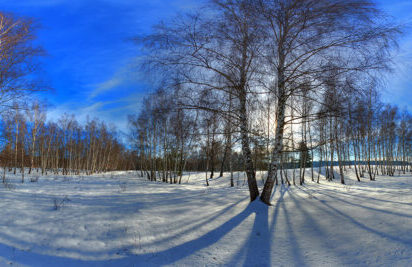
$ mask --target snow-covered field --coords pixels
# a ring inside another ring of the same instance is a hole
[[[378,176],[374,183],[364,179],[360,184],[352,180],[353,174],[349,170],[346,185],[341,185],[336,181],[328,183],[323,178],[320,185],[307,180],[306,186],[276,187],[272,202],[274,206],[268,207],[257,201],[250,205],[247,188],[242,175],[235,174],[236,188],[230,188],[228,176],[211,180],[211,187],[204,186],[205,174],[193,174],[183,177],[184,185],[173,185],[150,182],[138,177],[134,172],[118,172],[101,175],[65,177],[59,176],[40,177],[39,182],[30,182],[28,176],[24,184],[19,183],[19,176],[8,175],[8,185],[0,187],[0,266],[155,266],[159,265],[210,266],[218,265],[239,266],[408,266],[412,266],[412,174],[389,177]]]

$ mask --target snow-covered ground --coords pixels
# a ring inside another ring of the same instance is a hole
[[[0,187],[0,266],[155,266],[159,265],[212,266],[217,265],[240,266],[339,266],[347,265],[368,266],[412,266],[412,174],[393,177],[378,176],[374,183],[365,179],[360,183],[353,181],[353,173],[349,170],[347,174],[347,185],[322,180],[319,185],[308,180],[305,186],[277,186],[272,200],[273,206],[268,207],[258,201],[250,204],[243,174],[235,174],[235,188],[230,188],[228,175],[210,181],[211,186],[206,187],[204,183],[205,174],[192,174],[183,176],[184,186],[150,182],[138,177],[134,172],[115,172],[102,175],[65,177],[55,176],[40,177],[39,182],[31,182],[28,176],[24,184],[19,183],[19,176],[8,175],[8,185]]]

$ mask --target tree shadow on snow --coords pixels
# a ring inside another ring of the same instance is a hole
[[[283,198],[288,189],[285,185],[280,185],[282,186],[275,185],[272,195],[272,202],[276,202],[276,205],[270,207],[260,201],[255,201],[249,205],[252,209],[252,211],[255,215],[254,223],[251,231],[247,239],[245,240],[243,245],[227,264],[230,266],[240,265],[241,266],[271,266],[272,261],[271,256],[271,251],[276,248],[272,247],[275,231],[280,209],[283,202]],[[269,216],[268,211],[273,208],[273,212],[271,224],[269,226]],[[274,199],[277,192],[279,192],[279,196],[276,200]]]
[[[396,236],[376,229],[361,222],[353,217],[338,209],[329,204],[328,205],[328,201],[312,196],[320,205],[313,205],[317,208],[320,209],[334,217],[343,219],[349,222],[353,225],[359,228],[375,235],[382,238],[387,239],[398,242],[411,248],[412,250],[412,241],[411,237],[407,238],[407,239]],[[341,199],[337,200],[348,204],[371,210],[375,212],[377,211],[397,216],[410,217],[409,215],[392,212],[388,211],[380,210],[373,208],[348,202]],[[316,192],[322,195],[327,196],[333,199],[336,197],[325,194],[321,192]],[[300,190],[308,194],[307,190],[297,187]]]
[[[268,207],[259,201],[256,201],[251,203],[242,211],[218,227],[195,239],[182,244],[160,252],[157,252],[155,256],[161,262],[170,264],[189,256],[205,248],[209,248],[219,241],[251,215],[255,213],[256,215],[252,233],[255,231],[256,236],[261,236],[263,240],[263,244],[269,240],[267,224]],[[154,262],[158,261],[154,258],[153,258]],[[162,257],[166,261],[161,261]],[[145,257],[144,255],[136,257]],[[209,260],[213,263],[212,259]],[[236,246],[235,242],[233,245]]]
[[[257,200],[250,204],[242,211],[216,228],[195,239],[186,242],[160,252],[141,254],[129,254],[121,255],[116,259],[92,260],[81,259],[69,257],[44,254],[38,253],[27,249],[23,251],[7,244],[0,244],[0,257],[4,259],[9,259],[10,263],[17,264],[22,264],[32,266],[52,266],[63,265],[86,266],[128,266],[131,264],[134,266],[143,266],[163,264],[172,264],[201,250],[206,248],[210,249],[215,244],[243,222],[251,215],[255,213],[255,218],[252,231],[250,235],[249,240],[246,244],[246,255],[245,265],[255,265],[266,266],[270,265],[270,238],[268,222],[268,206]],[[215,219],[238,204],[238,202],[224,209],[213,217]],[[21,240],[11,240],[12,243],[21,243]],[[4,240],[10,240],[10,236],[3,236]],[[83,257],[94,256],[99,255],[88,255],[86,251]],[[208,218],[204,223],[211,222]],[[164,243],[165,240],[160,240],[159,243]],[[197,230],[191,227],[192,232]],[[26,244],[25,247],[30,247],[30,244]],[[236,242],[232,246],[237,247]],[[212,257],[209,261],[213,263]],[[185,233],[189,234],[186,230]]]
[[[249,235],[246,239],[243,244],[237,252],[233,255],[231,260],[225,264],[231,266],[239,265],[246,266],[270,266],[270,245],[271,241],[269,228],[268,221],[268,211],[269,207],[258,199],[250,204],[247,208],[249,215],[254,214],[254,220],[252,228]]]

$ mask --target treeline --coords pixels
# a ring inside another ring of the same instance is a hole
[[[404,172],[411,160],[411,129],[410,114],[379,102],[380,76],[391,67],[390,58],[400,32],[399,28],[383,15],[372,1],[322,1],[288,0],[282,1],[214,0],[201,10],[179,16],[156,26],[151,34],[135,39],[145,54],[144,70],[161,82],[158,90],[146,98],[144,107],[139,115],[129,118],[139,167],[149,178],[178,183],[182,172],[189,169],[207,170],[212,178],[217,170],[232,170],[241,167],[246,173],[252,202],[260,195],[263,202],[269,203],[274,184],[285,177],[286,183],[305,183],[304,167],[309,166],[308,161],[318,160],[325,169],[327,179],[333,179],[336,174],[333,162],[339,162],[336,171],[344,184],[344,161],[354,161],[357,175],[362,178],[366,172],[372,181],[378,173],[394,175],[394,161],[401,161]],[[256,181],[256,169],[268,170],[263,192],[259,192]],[[301,171],[288,178],[282,170],[287,166],[297,166]],[[242,152],[242,163],[236,160],[236,151]],[[312,179],[317,178],[312,167]]]
[[[36,102],[29,106],[20,105],[15,102],[12,108],[2,114],[1,127],[2,137],[1,141],[0,160],[5,173],[7,169],[15,174],[20,172],[23,183],[25,171],[30,174],[34,171],[42,175],[50,173],[63,175],[84,173],[88,175],[106,171],[130,169],[130,158],[123,144],[118,141],[117,130],[96,119],[89,120],[83,125],[78,122],[73,115],[64,115],[56,122],[46,121],[46,109]]]

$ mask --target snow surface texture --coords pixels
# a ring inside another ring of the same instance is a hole
[[[0,188],[0,266],[150,266],[167,265],[190,266],[213,266],[217,265],[242,266],[412,266],[412,174],[389,177],[378,176],[374,183],[364,179],[359,183],[353,180],[353,173],[349,170],[347,174],[347,185],[341,185],[337,181],[327,182],[321,177],[321,184],[311,183],[308,170],[306,186],[277,186],[272,200],[273,206],[268,207],[258,201],[250,204],[244,174],[235,174],[235,188],[230,188],[228,174],[221,178],[211,179],[209,188],[204,185],[205,174],[186,174],[183,178],[184,185],[172,185],[147,181],[132,172],[116,172],[99,175],[66,177],[60,176],[39,177],[38,182],[30,182],[30,176],[23,185],[19,181],[20,177],[8,174],[8,184]]]

